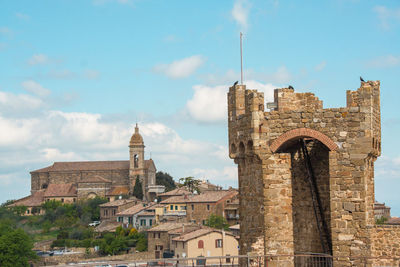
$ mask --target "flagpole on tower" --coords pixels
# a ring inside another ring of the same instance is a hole
[[[242,46],[242,37],[243,35],[241,31],[240,33],[240,49],[241,65],[241,85],[243,85],[243,61]]]

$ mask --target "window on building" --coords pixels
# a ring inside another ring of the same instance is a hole
[[[158,233],[158,238],[160,238],[160,233]]]
[[[64,198],[61,198],[61,202],[64,203]]]
[[[153,238],[157,237],[156,236],[156,233],[154,231],[153,233]]]
[[[203,240],[199,240],[198,243],[198,248],[200,249],[204,248],[204,241]]]
[[[207,204],[207,210],[210,210],[210,206],[211,205]]]
[[[191,208],[193,211],[194,209],[194,205],[192,203]]]
[[[206,220],[203,220],[202,223],[204,225],[206,225]]]
[[[183,209],[181,210],[186,210],[188,208],[185,206],[180,207]]]
[[[123,217],[118,217],[117,221],[119,222],[123,222]]]
[[[112,215],[115,216],[116,212],[116,210],[114,208],[112,211]]]
[[[146,226],[146,220],[145,219],[141,219],[140,222],[140,226]]]
[[[218,248],[222,248],[223,246],[223,244],[222,239],[216,239],[215,242],[215,247]]]
[[[176,210],[178,210],[178,206],[176,204],[175,209]]]
[[[231,259],[230,258],[226,258],[226,263],[230,263],[231,261]],[[226,254],[226,256],[230,256],[230,254]]]
[[[149,219],[149,226],[152,226],[152,219]]]
[[[172,212],[173,208],[173,205],[170,205],[170,209]]]
[[[75,203],[76,202],[76,198],[73,198],[73,202]]]
[[[29,208],[28,210],[27,208],[26,213],[29,214],[30,212]]]

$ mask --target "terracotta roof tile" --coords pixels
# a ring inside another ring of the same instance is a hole
[[[161,202],[163,204],[184,203],[199,203],[203,202],[205,203],[216,202],[226,197],[233,197],[237,195],[239,193],[236,191],[220,190],[218,191],[207,191],[201,194],[197,195],[193,195],[175,196],[169,198]]]
[[[384,223],[386,224],[395,225],[399,225],[400,223],[400,218],[398,217],[393,217],[389,219]]]
[[[44,197],[76,197],[77,195],[77,190],[74,184],[49,184],[48,188],[45,190]]]
[[[30,173],[33,173],[53,172],[62,171],[84,171],[107,170],[129,170],[130,163],[129,160],[122,160],[118,161],[92,161],[70,162],[56,162],[52,165],[47,167],[35,170]],[[151,158],[150,160],[145,160],[145,166],[147,169],[150,164],[154,164]]]
[[[192,239],[214,232],[222,233],[222,231],[220,230],[215,229],[211,228],[202,228],[179,236],[172,239],[174,241],[178,241],[185,242]],[[232,233],[228,232],[225,231],[225,234],[233,236],[232,235]]]
[[[174,241],[180,241],[184,242],[190,240],[204,235],[212,232],[217,230],[215,230],[210,228],[202,228],[179,236],[172,239]]]
[[[9,205],[10,206],[23,206],[30,207],[41,206],[42,202],[43,204],[44,199],[43,197],[45,192],[43,191],[37,191],[31,195],[20,199]]]
[[[147,230],[149,232],[167,232],[175,229],[180,228],[184,225],[191,225],[188,223],[182,223],[170,222],[166,222],[168,223],[163,223],[156,226],[152,228]]]
[[[129,193],[129,189],[128,186],[113,186],[115,187],[111,187],[111,189],[105,194],[108,196],[112,196],[127,195]]]
[[[160,194],[157,196],[172,196],[187,195],[192,194],[191,192],[183,188],[177,188],[173,190],[171,190],[171,191]]]
[[[137,201],[138,200],[132,199],[118,199],[120,200],[116,200],[111,202],[104,203],[98,206],[103,207],[116,207],[130,203]]]
[[[141,212],[141,213],[137,215],[138,217],[151,216],[155,216],[155,212],[153,211],[143,211],[145,212]]]
[[[145,204],[141,203],[127,209],[116,214],[118,216],[130,215],[134,215],[141,211],[146,209],[150,207],[149,206],[145,206],[143,205]]]

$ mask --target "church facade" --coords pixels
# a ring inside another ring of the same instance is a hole
[[[31,172],[31,194],[33,195],[39,192],[45,191],[52,189],[53,193],[54,199],[60,200],[65,193],[61,190],[65,185],[69,185],[69,197],[75,200],[98,197],[106,197],[111,201],[117,198],[121,195],[131,195],[137,178],[141,181],[144,198],[145,201],[152,201],[158,193],[164,192],[164,186],[156,185],[156,166],[152,159],[144,160],[144,144],[143,139],[139,132],[139,127],[136,125],[134,134],[132,136],[129,143],[129,150],[130,156],[129,160],[113,161],[93,161],[71,162],[55,162],[53,165],[40,169]],[[54,192],[59,188],[61,192]]]

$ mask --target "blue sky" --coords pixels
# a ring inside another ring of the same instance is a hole
[[[400,129],[400,113],[397,105],[400,95],[397,80],[400,76],[400,3],[396,1],[367,1],[345,0],[321,1],[256,1],[246,0],[224,1],[153,1],[109,0],[75,1],[0,1],[0,183],[0,202],[29,195],[30,183],[29,171],[49,165],[56,161],[128,159],[128,140],[137,120],[146,145],[146,155],[154,159],[159,170],[168,172],[176,178],[191,176],[206,179],[223,186],[237,186],[236,167],[227,155],[226,94],[229,85],[240,78],[239,43],[239,31],[244,32],[244,58],[245,82],[248,86],[265,92],[267,100],[271,99],[273,89],[291,84],[300,92],[311,91],[324,101],[324,107],[344,107],[346,90],[359,88],[359,75],[368,80],[381,80],[382,141],[383,153],[376,163],[376,199],[391,205],[393,215],[400,216],[400,195],[396,191],[400,184],[400,155],[397,134]]]

